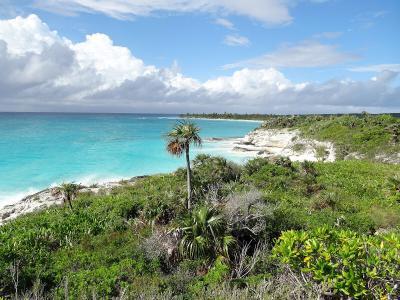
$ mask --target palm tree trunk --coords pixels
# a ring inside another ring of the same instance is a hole
[[[192,193],[191,182],[191,170],[190,163],[189,150],[189,146],[188,144],[185,148],[186,152],[187,174],[187,190],[188,194],[187,203],[187,209],[190,210],[191,208]]]
[[[72,205],[72,201],[70,197],[68,197],[68,203],[70,207],[71,211],[73,209]]]

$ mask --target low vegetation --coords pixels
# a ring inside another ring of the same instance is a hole
[[[347,159],[358,158],[379,161],[400,163],[400,158],[397,153],[400,153],[400,121],[399,114],[386,114],[374,115],[366,113],[361,114],[347,115],[295,115],[287,116],[254,114],[250,115],[236,114],[188,114],[183,116],[195,118],[228,119],[237,119],[260,120],[264,121],[261,127],[269,129],[281,129],[286,128],[299,130],[306,137],[322,141],[329,141],[334,143],[336,149],[337,159]],[[318,154],[322,159],[324,155],[322,149],[320,149]],[[300,150],[301,145],[295,147]]]
[[[360,115],[327,116],[313,115],[283,117],[277,116],[266,119],[262,126],[265,128],[287,128],[300,130],[304,136],[323,141],[332,141],[337,149],[338,158],[354,157],[377,160],[383,160],[388,157],[400,153],[400,145],[399,141],[400,135],[400,119],[390,115],[372,115],[365,113]]]
[[[0,294],[4,297],[63,299],[92,299],[116,297],[122,299],[193,299],[314,299],[321,297],[336,299],[350,297],[356,299],[395,299],[400,296],[400,193],[399,182],[400,166],[353,160],[330,163],[294,163],[284,158],[273,160],[257,158],[242,166],[236,165],[220,157],[201,155],[192,161],[193,183],[192,209],[187,210],[186,168],[170,174],[152,176],[140,179],[134,184],[116,188],[109,194],[80,193],[73,202],[72,209],[68,206],[57,206],[44,211],[22,216],[0,227]]]

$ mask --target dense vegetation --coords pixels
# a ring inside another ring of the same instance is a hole
[[[216,119],[223,119],[244,120],[256,120],[258,121],[265,120],[271,116],[273,115],[257,114],[246,114],[224,113],[200,113],[196,114],[192,113],[188,113],[186,114],[182,114],[181,117],[186,118],[195,118]]]
[[[170,174],[158,175],[140,179],[134,184],[113,189],[109,194],[80,193],[74,201],[71,209],[68,205],[19,217],[0,228],[0,298],[17,294],[21,297],[60,299],[136,298],[149,299],[193,298],[214,299],[315,299],[319,297],[335,299],[340,297],[394,299],[400,296],[400,166],[359,160],[340,161],[333,163],[294,163],[284,158],[272,160],[257,158],[240,167],[222,158],[200,155],[192,161],[193,208],[189,210],[184,206],[187,197],[185,168]]]
[[[326,118],[339,117],[344,115],[342,114],[323,114],[317,115],[319,114],[299,115],[287,115],[265,114],[248,114],[230,113],[224,112],[226,113],[188,113],[179,115],[183,118],[194,118],[217,119],[224,119],[247,120],[254,120],[261,121],[268,120],[272,118],[290,118],[294,116],[312,117],[315,116]],[[371,116],[380,116],[378,115],[374,115],[364,112],[360,114],[345,114],[345,116],[357,116],[359,117],[367,114]],[[390,113],[391,116],[396,117],[400,117],[400,113]]]

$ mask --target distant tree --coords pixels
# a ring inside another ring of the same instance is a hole
[[[199,134],[200,130],[194,123],[187,121],[179,121],[167,135],[167,151],[173,155],[180,156],[185,153],[187,169],[187,192],[188,194],[186,206],[189,211],[191,209],[192,195],[192,174],[190,164],[190,145],[201,146],[202,140]]]
[[[68,203],[68,204],[71,209],[73,208],[72,203],[73,200],[75,199],[78,192],[81,187],[79,184],[71,183],[64,183],[59,186],[59,190],[62,194],[63,196],[63,200],[64,204]]]

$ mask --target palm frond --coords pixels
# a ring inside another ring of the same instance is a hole
[[[222,242],[222,250],[223,254],[227,257],[229,257],[229,249],[236,244],[236,240],[233,236],[229,235],[227,235],[223,237]]]
[[[179,141],[178,139],[173,139],[169,141],[167,145],[167,151],[173,155],[180,156],[181,156],[184,150],[183,146]]]
[[[234,245],[236,241],[231,235],[227,234],[227,228],[226,223],[222,215],[215,209],[204,206],[202,206],[193,211],[190,217],[185,220],[181,229],[183,233],[183,237],[180,243],[179,248],[182,255],[193,259],[206,256],[214,257],[221,254],[228,258],[228,250]]]
[[[184,150],[188,145],[192,144],[196,146],[201,146],[202,142],[200,135],[200,128],[192,122],[185,120],[181,121],[177,121],[179,122],[173,127],[171,131],[166,134],[167,141],[178,141]]]

